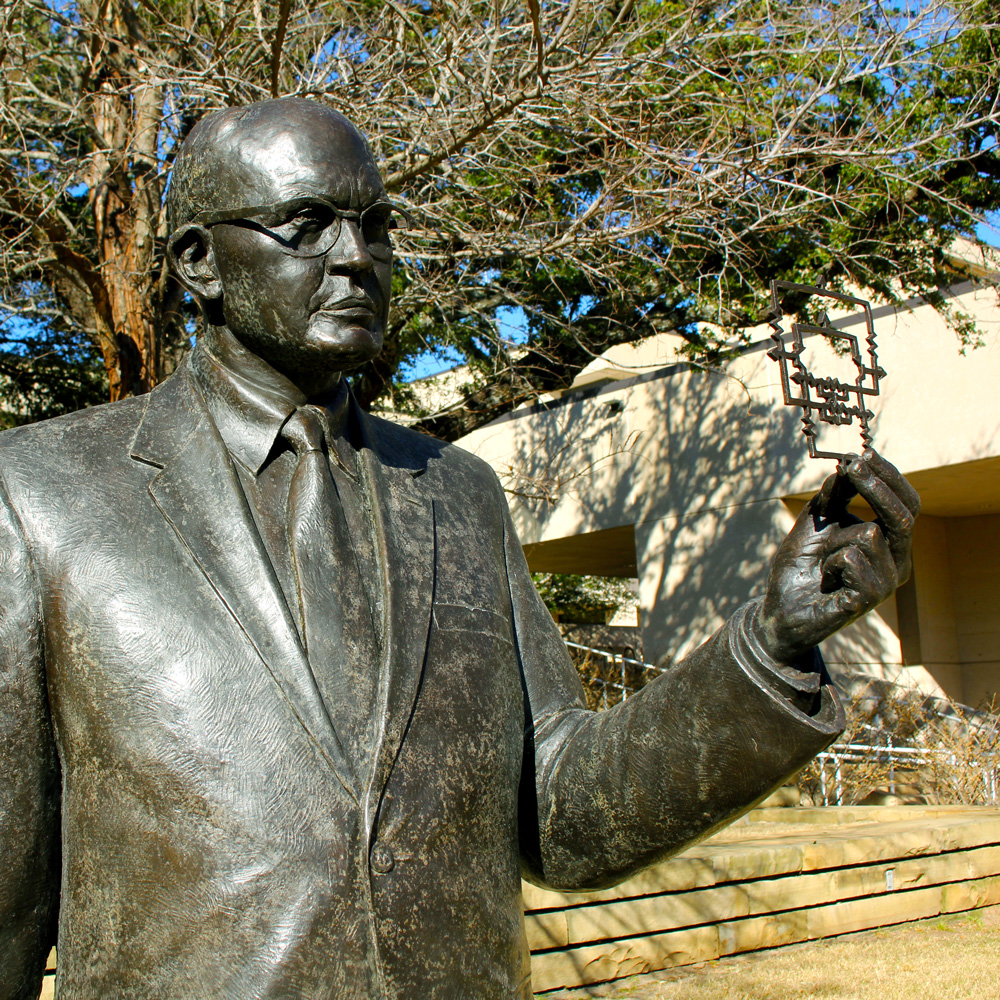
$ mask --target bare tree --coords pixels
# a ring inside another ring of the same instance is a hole
[[[395,390],[400,366],[421,350],[457,349],[472,364],[463,404],[423,425],[452,438],[540,391],[565,385],[600,349],[666,328],[681,330],[704,356],[721,347],[697,324],[710,319],[729,335],[759,320],[769,276],[859,284],[886,298],[919,292],[932,296],[947,272],[946,245],[997,203],[997,63],[989,4],[935,0],[887,10],[872,0],[707,3],[541,0],[388,1],[86,0],[62,4],[20,0],[4,4],[0,101],[0,307],[7,315],[84,332],[100,350],[112,399],[147,390],[169,370],[186,347],[196,318],[163,268],[163,189],[176,146],[199,116],[221,107],[289,93],[321,99],[346,113],[371,136],[391,195],[410,209],[417,225],[400,240],[393,327],[384,356],[361,373],[355,387],[366,404]],[[516,351],[503,334],[504,307],[523,310],[527,325]]]

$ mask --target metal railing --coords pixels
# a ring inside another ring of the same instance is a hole
[[[624,701],[643,685],[630,684],[628,678],[630,666],[634,671],[646,672],[650,671],[655,675],[662,673],[662,669],[650,663],[618,653],[564,640],[572,655],[575,650],[574,661],[588,659],[598,666],[598,676],[585,678],[588,684],[602,689],[602,708],[609,707],[608,692],[613,691],[620,692],[620,700]]]
[[[1000,770],[995,763],[977,760],[960,760],[955,752],[940,748],[897,746],[888,737],[885,744],[835,744],[825,751],[818,754],[820,795],[824,806],[844,804],[844,767],[856,764],[877,764],[888,765],[888,793],[895,796],[897,790],[897,765],[911,771],[921,766],[937,766],[944,764],[950,767],[981,772],[982,796],[985,803],[996,806],[1000,801]],[[828,781],[827,764],[832,768]]]

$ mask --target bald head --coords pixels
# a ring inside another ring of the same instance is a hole
[[[166,206],[171,231],[166,254],[177,277],[202,305],[210,350],[265,363],[310,397],[328,392],[344,372],[375,358],[383,344],[391,293],[392,247],[389,236],[391,210],[367,141],[346,118],[320,103],[287,97],[209,115],[190,132],[176,158]]]
[[[187,136],[175,160],[166,206],[169,229],[174,232],[201,212],[265,205],[314,193],[315,177],[337,172],[344,201],[370,201],[384,191],[367,140],[344,116],[319,103],[298,98],[283,98],[217,112],[201,120]]]

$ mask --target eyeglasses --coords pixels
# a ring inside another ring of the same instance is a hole
[[[390,261],[392,254],[391,231],[408,228],[409,218],[402,209],[387,201],[379,201],[360,211],[343,210],[322,196],[308,196],[268,205],[220,211],[203,211],[194,216],[191,222],[207,227],[222,223],[246,226],[262,232],[274,240],[282,252],[291,256],[306,258],[326,255],[339,240],[344,219],[357,225],[370,256],[380,261]]]

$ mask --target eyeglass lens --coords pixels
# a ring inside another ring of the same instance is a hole
[[[322,202],[317,201],[296,205],[285,213],[275,212],[283,221],[268,221],[260,226],[278,242],[283,251],[293,256],[304,257],[326,255],[339,240],[345,219],[357,226],[369,255],[378,260],[389,260],[393,251],[389,232],[395,227],[392,205],[382,202],[372,205],[359,214],[342,212]]]

